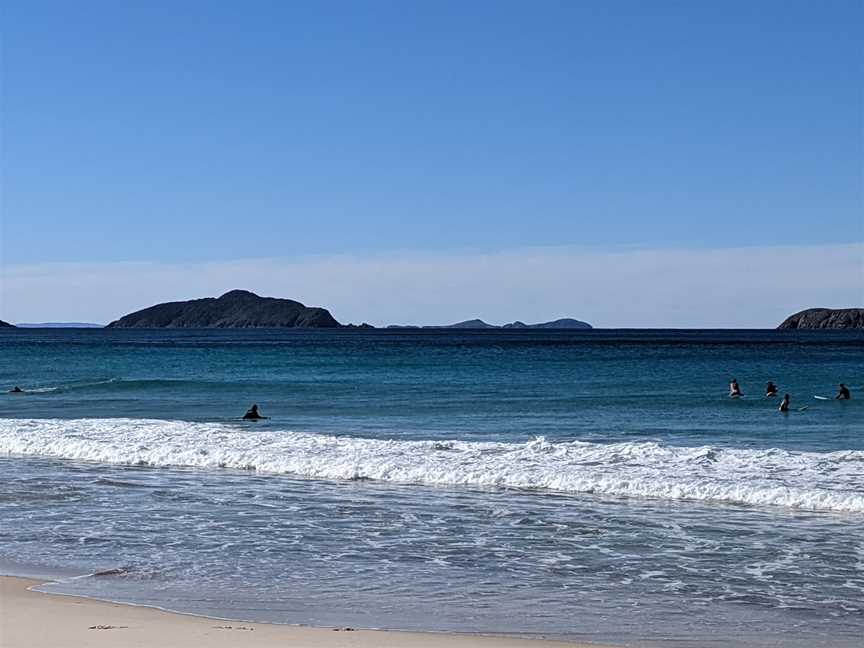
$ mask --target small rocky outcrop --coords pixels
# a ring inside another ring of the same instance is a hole
[[[778,330],[803,329],[864,329],[864,308],[829,309],[825,308],[811,308],[799,312],[789,317],[778,326]]]
[[[340,325],[325,308],[309,307],[297,301],[259,296],[251,292],[243,290],[233,290],[217,298],[208,298],[159,304],[127,315],[109,324],[107,328],[336,328]]]

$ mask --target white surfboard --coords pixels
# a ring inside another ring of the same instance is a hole
[[[822,396],[816,395],[813,397],[818,400],[822,400],[826,401],[831,400],[830,398]]]

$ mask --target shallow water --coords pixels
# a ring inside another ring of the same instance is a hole
[[[857,645],[864,628],[864,405],[861,382],[864,336],[853,332],[485,332],[97,331],[16,331],[0,334],[0,380],[30,393],[0,398],[0,560],[16,570],[57,570],[63,580],[47,588],[248,620],[356,626],[542,634],[648,645]],[[808,410],[782,416],[760,390],[770,378]],[[236,420],[253,400],[272,419],[254,425]],[[852,402],[816,401],[812,395],[832,395],[841,380],[853,389]],[[733,374],[742,383],[746,399],[731,402],[724,393]],[[69,574],[118,568],[123,574],[69,578]]]

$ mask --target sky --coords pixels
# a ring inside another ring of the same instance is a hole
[[[328,307],[340,321],[435,324],[479,317],[495,323],[574,317],[607,327],[770,327],[802,307],[864,306],[864,3],[859,0],[726,2],[369,0],[316,2],[53,2],[6,0],[0,9],[0,315],[6,321],[108,321],[152,303],[220,294],[235,287]]]

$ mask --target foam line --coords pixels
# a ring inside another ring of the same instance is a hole
[[[0,454],[52,457],[115,464],[179,467],[250,469],[264,473],[284,473],[318,479],[367,479],[410,484],[510,488],[768,506],[857,513],[864,513],[864,451],[802,452],[773,449],[745,449],[707,446],[683,447],[647,442],[595,443],[583,442],[549,442],[542,438],[522,443],[382,440],[253,428],[237,424],[131,419],[0,419]]]

